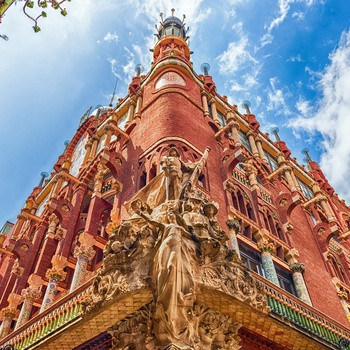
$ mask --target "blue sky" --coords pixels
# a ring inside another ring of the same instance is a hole
[[[350,166],[350,11],[349,0],[215,0],[172,1],[158,0],[126,0],[122,2],[106,0],[74,0],[64,3],[68,13],[66,18],[50,7],[46,11],[48,16],[39,20],[41,32],[34,34],[32,23],[21,11],[21,1],[8,10],[0,25],[0,34],[8,35],[9,41],[0,40],[0,118],[2,134],[0,141],[0,226],[7,220],[14,221],[33,187],[39,183],[41,170],[49,172],[64,148],[64,142],[74,135],[80,118],[90,106],[108,104],[117,77],[116,97],[124,97],[136,64],[141,63],[147,72],[151,61],[150,49],[154,44],[154,24],[159,21],[159,13],[164,12],[164,18],[170,15],[173,6],[179,19],[186,13],[186,22],[190,28],[190,44],[194,69],[199,73],[202,62],[208,62],[219,93],[228,96],[230,102],[241,106],[242,101],[249,100],[263,131],[268,132],[275,126],[279,126],[281,139],[286,141],[299,163],[303,163],[302,148],[309,147],[311,158],[319,162],[338,195],[350,204],[350,188],[348,181]]]

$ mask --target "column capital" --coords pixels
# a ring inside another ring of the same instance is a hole
[[[116,125],[115,127],[114,122],[111,122],[109,123],[104,126],[104,130],[107,132],[109,132],[109,131],[113,133],[114,133],[116,129]]]
[[[92,139],[90,139],[86,142],[85,147],[85,149],[91,148],[92,146],[92,142],[93,144]]]
[[[208,102],[210,103],[208,104],[211,104],[216,103],[216,99],[214,97],[210,96],[209,95],[210,98]]]
[[[40,287],[31,287],[31,286],[24,289],[22,290],[21,295],[25,300],[30,300],[34,301],[40,299],[42,293]]]
[[[238,220],[230,219],[229,218],[226,222],[226,223],[229,228],[230,232],[237,234],[238,234],[239,230],[240,232],[241,226]]]
[[[268,241],[264,240],[260,242],[257,245],[261,252],[269,252],[271,255],[275,250],[275,243],[272,241]]]
[[[299,262],[295,262],[295,263],[289,265],[289,266],[293,273],[296,272],[304,273],[306,269],[305,270],[305,266],[304,264]]]
[[[27,217],[22,213],[20,213],[17,215],[17,219],[20,220],[26,220]]]
[[[67,258],[62,256],[56,255],[54,255],[52,259],[52,263],[53,267],[47,270],[46,277],[46,278],[50,279],[54,279],[61,280],[65,279],[67,273],[63,270],[66,266],[67,262]]]
[[[19,316],[19,310],[17,310],[17,307],[12,307],[8,306],[4,308],[0,311],[0,319],[3,320],[5,318],[10,318],[12,319]]]
[[[81,246],[76,246],[74,250],[74,257],[78,258],[81,257],[85,257],[89,260],[90,260],[94,257],[96,252],[93,248],[94,247],[84,244],[79,245]]]

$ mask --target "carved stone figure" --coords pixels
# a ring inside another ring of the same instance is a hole
[[[159,323],[157,326],[157,334],[161,344],[165,346],[169,344],[185,344],[192,336],[191,329],[188,328],[188,311],[193,307],[195,285],[191,263],[191,259],[195,254],[195,246],[190,234],[184,227],[185,224],[179,214],[170,210],[166,215],[167,223],[156,222],[144,216],[151,224],[159,227],[159,247],[157,251],[153,268],[154,275],[156,276],[155,289],[156,301],[156,315],[159,319]]]
[[[96,312],[106,303],[115,300],[121,300],[124,293],[135,296],[139,290],[147,290],[153,294],[153,301],[114,325],[109,331],[112,336],[112,349],[169,350],[197,350],[240,349],[238,331],[240,325],[228,316],[199,303],[199,295],[211,290],[216,293],[223,293],[237,299],[266,314],[269,309],[267,305],[267,298],[262,286],[249,272],[237,253],[226,246],[227,235],[221,228],[217,217],[218,205],[212,201],[195,186],[206,160],[209,149],[199,162],[187,167],[182,162],[176,149],[171,148],[167,157],[163,158],[163,171],[139,192],[125,205],[130,215],[128,219],[118,222],[112,221],[108,226],[109,239],[104,249],[104,261],[96,276],[89,296],[82,301],[87,313]],[[238,232],[239,228],[234,220],[228,220],[230,231]]]

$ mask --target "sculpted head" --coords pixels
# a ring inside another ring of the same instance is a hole
[[[180,156],[176,147],[171,147],[169,150],[169,156],[175,157],[179,158]]]

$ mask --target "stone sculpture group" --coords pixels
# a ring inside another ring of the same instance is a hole
[[[109,239],[104,250],[104,262],[95,279],[90,295],[84,302],[87,313],[95,312],[118,296],[150,287],[154,296],[153,301],[131,315],[115,324],[109,331],[112,336],[113,349],[179,349],[183,350],[198,349],[240,349],[238,332],[240,325],[229,317],[198,302],[198,296],[204,293],[204,289],[220,291],[244,301],[263,312],[268,312],[267,300],[260,284],[251,276],[241,261],[238,254],[227,246],[228,235],[223,231],[217,219],[218,207],[197,185],[198,178],[202,171],[209,153],[208,147],[199,162],[186,164],[182,161],[176,148],[170,148],[168,156],[163,157],[161,173],[135,195],[125,206],[130,212],[130,217],[118,225],[112,222],[108,225]],[[239,231],[239,223],[231,219],[226,222],[231,231]]]

